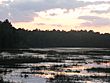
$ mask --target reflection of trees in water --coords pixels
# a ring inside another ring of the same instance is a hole
[[[56,75],[54,79],[52,78],[51,77],[48,81],[48,83],[75,83],[82,79],[83,78],[78,78],[78,76],[70,76],[60,75]]]
[[[7,82],[2,79],[4,78],[0,77],[0,83],[11,83],[7,81]]]
[[[11,83],[7,81],[4,81],[2,74],[3,75],[7,75],[5,74],[9,73],[13,71],[6,68],[2,69],[0,67],[0,83]]]
[[[110,78],[109,80],[110,76],[76,76],[78,75],[70,76],[60,75],[56,75],[55,78],[52,78],[48,79],[47,83],[80,83],[88,81],[94,82],[99,81],[102,83],[105,82],[110,83]]]

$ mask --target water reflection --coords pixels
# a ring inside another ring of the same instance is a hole
[[[110,51],[109,49],[89,48],[52,48],[48,49],[37,49],[19,50],[24,52],[20,53],[22,52],[18,53],[19,52],[13,54],[8,52],[2,52],[1,55],[2,55],[0,58],[1,60],[0,65],[1,71],[0,69],[0,74],[4,81],[7,81],[17,83],[109,83],[110,81]],[[3,63],[3,61],[9,62],[8,61],[11,63]],[[6,71],[2,71],[5,70],[6,68]],[[11,62],[15,61],[14,62],[14,63]],[[6,72],[5,73],[5,74],[2,73]],[[34,51],[31,51],[32,50]],[[6,73],[7,72],[9,73]]]

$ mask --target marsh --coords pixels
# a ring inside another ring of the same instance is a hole
[[[40,48],[31,48],[29,49],[19,49],[9,50],[5,50],[0,53],[0,76],[4,82],[5,83],[109,83],[110,81],[110,49],[106,48]]]

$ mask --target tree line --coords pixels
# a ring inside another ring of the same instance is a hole
[[[32,31],[26,30],[22,28],[16,29],[16,28],[12,26],[11,22],[7,21],[9,20],[7,18],[4,22],[0,21],[0,49],[8,49],[12,48],[10,49],[21,48],[40,48],[57,47],[95,47],[102,48],[100,47],[106,48],[110,48],[110,34],[108,33],[102,34],[98,32],[94,32],[93,30],[88,31],[84,30],[76,31],[75,30],[65,31],[56,30],[54,29],[50,31],[48,30],[44,30],[46,31],[36,29]]]

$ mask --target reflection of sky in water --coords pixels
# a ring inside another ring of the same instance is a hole
[[[57,75],[65,75],[69,77],[70,76],[89,76],[98,76],[101,80],[95,79],[91,78],[91,79],[85,81],[83,77],[82,79],[84,80],[78,80],[82,83],[102,83],[100,82],[104,83],[104,82],[103,78],[102,80],[100,77],[101,76],[106,76],[106,75],[110,76],[110,73],[100,72],[93,72],[95,71],[90,72],[86,71],[86,69],[97,68],[110,68],[110,56],[108,55],[56,55],[58,56],[54,55],[41,54],[35,53],[29,53],[25,52],[22,54],[18,54],[16,55],[27,56],[31,56],[43,58],[48,58],[53,59],[51,58],[60,59],[58,58],[62,59],[62,62],[47,62],[35,63],[31,63],[27,64],[27,63],[21,65],[27,66],[30,68],[22,69],[13,69],[15,70],[11,73],[8,73],[8,74],[4,76],[4,79],[8,81],[8,80],[11,81],[23,83],[46,83],[47,79],[52,78]],[[60,52],[78,52],[89,51],[102,50],[104,49],[92,48],[74,48],[51,48],[49,49],[32,49],[35,50],[42,50],[47,51],[52,50]],[[11,55],[8,53],[2,53],[2,55]],[[29,76],[26,78],[20,75],[25,75],[25,74]],[[35,69],[37,68],[41,68],[39,70]],[[106,82],[106,80],[105,83],[109,83],[110,82]],[[26,73],[21,73],[21,72],[25,72]],[[105,77],[104,79],[106,79]],[[51,83],[50,81],[49,83]],[[108,49],[107,50],[108,52]]]
[[[31,48],[29,49],[34,50],[36,50],[47,51],[51,50],[59,52],[78,52],[89,51],[100,50],[104,50],[101,48],[45,48],[41,49],[37,48],[38,49],[33,48],[35,49]]]

